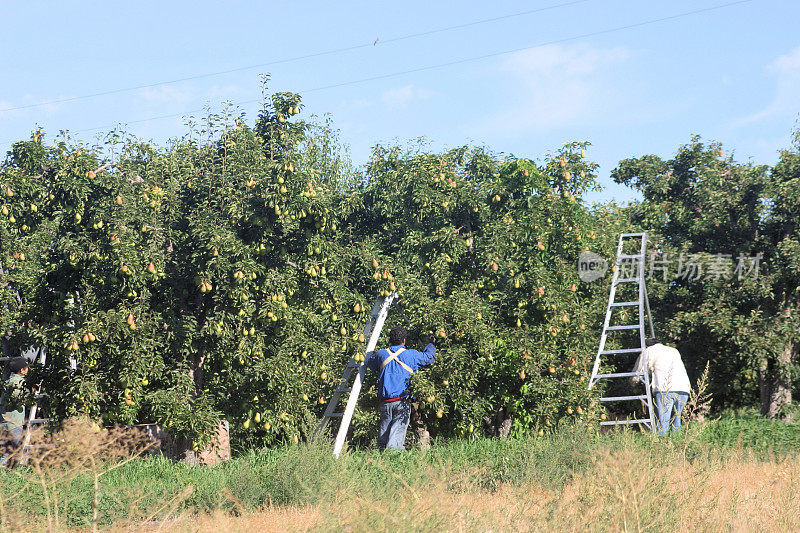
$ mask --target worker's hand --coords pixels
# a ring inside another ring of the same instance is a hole
[[[435,347],[436,343],[436,339],[435,334],[432,333],[424,337],[424,342],[426,342],[426,346],[428,344],[433,344]]]

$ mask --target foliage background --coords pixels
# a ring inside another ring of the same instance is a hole
[[[50,144],[39,130],[15,145],[0,168],[0,279],[5,286],[0,321],[15,351],[34,345],[48,347],[48,365],[31,373],[50,395],[48,412],[57,421],[83,412],[108,424],[157,422],[175,434],[203,443],[221,418],[231,421],[234,440],[240,448],[306,439],[316,424],[348,360],[361,355],[365,341],[360,333],[376,296],[391,290],[401,293],[403,313],[394,313],[386,325],[408,324],[410,346],[432,333],[437,336],[437,363],[411,379],[424,424],[434,437],[495,435],[501,422],[510,421],[513,434],[540,432],[569,419],[598,420],[597,391],[585,390],[607,298],[606,283],[580,283],[575,265],[584,249],[612,258],[619,233],[636,228],[651,231],[656,250],[670,252],[764,251],[771,267],[757,282],[688,284],[673,280],[652,283],[651,295],[658,322],[686,356],[692,376],[710,359],[714,392],[724,406],[750,404],[758,393],[781,410],[794,377],[798,197],[798,151],[786,150],[775,169],[720,158],[718,145],[705,146],[696,138],[668,162],[649,155],[621,162],[614,179],[642,191],[643,201],[630,207],[585,205],[581,196],[596,187],[595,165],[585,157],[589,143],[568,143],[536,162],[469,146],[432,154],[424,145],[376,146],[365,169],[353,169],[329,122],[300,120],[301,100],[295,93],[270,94],[252,126],[233,108],[192,123],[186,136],[161,147],[112,130],[102,145],[88,146],[63,136]],[[375,386],[368,386],[353,424],[353,441],[365,444],[374,439]]]

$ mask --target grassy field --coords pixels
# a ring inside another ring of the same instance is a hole
[[[0,470],[2,530],[91,529],[95,512],[98,527],[113,530],[230,531],[436,531],[534,531],[538,530],[665,531],[688,529],[704,531],[800,530],[800,505],[796,498],[800,484],[800,425],[768,421],[752,416],[736,416],[696,425],[677,435],[660,439],[633,431],[600,433],[593,427],[572,426],[541,437],[503,441],[483,439],[440,443],[430,449],[381,454],[373,450],[353,450],[334,461],[328,447],[303,445],[254,451],[215,467],[193,467],[154,457],[136,459],[109,470],[111,463],[89,468],[87,461],[67,461],[51,468]],[[83,452],[76,446],[72,451],[77,457]]]

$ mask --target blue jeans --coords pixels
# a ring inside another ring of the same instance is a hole
[[[4,425],[0,423],[0,435],[4,441],[2,448],[2,454],[0,457],[0,466],[6,466],[10,455],[18,449],[21,445],[23,437],[23,427],[13,427],[10,429],[2,429]]]
[[[680,429],[681,421],[681,413],[690,395],[686,392],[661,392],[657,391],[655,394],[655,412],[658,434],[661,436],[666,434],[669,429],[676,430]]]
[[[377,443],[379,449],[404,449],[406,431],[410,421],[411,407],[411,403],[404,400],[400,400],[392,402],[381,402],[379,408],[380,417]]]

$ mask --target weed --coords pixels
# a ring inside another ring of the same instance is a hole
[[[41,438],[39,453],[30,455],[27,465],[0,471],[0,528],[7,531],[58,530],[66,527],[190,531],[347,530],[351,531],[514,530],[665,531],[684,524],[701,531],[716,531],[731,523],[734,530],[772,529],[791,530],[800,526],[794,495],[800,481],[800,431],[794,426],[751,417],[723,417],[717,421],[696,422],[665,439],[630,430],[599,434],[595,426],[565,426],[547,435],[504,440],[484,439],[438,442],[429,449],[392,453],[350,449],[334,460],[329,446],[318,444],[254,450],[212,468],[176,463],[157,456],[141,455],[148,444],[120,430],[100,431],[87,421],[66,425],[62,432]]]

